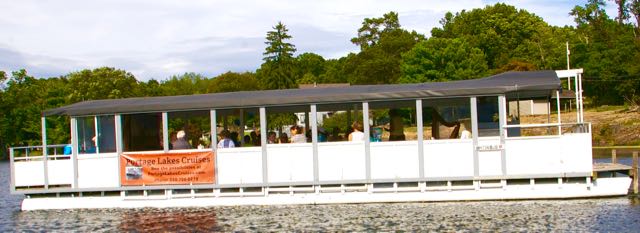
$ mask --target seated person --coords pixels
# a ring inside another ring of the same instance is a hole
[[[364,141],[365,136],[364,138],[363,128],[362,124],[361,124],[357,121],[352,124],[352,128],[353,132],[349,134],[348,138],[350,142],[351,141]]]
[[[245,135],[243,138],[243,144],[241,144],[245,147],[247,147],[252,146],[251,139],[252,138],[248,135]]]
[[[190,149],[192,148],[190,144],[186,141],[186,133],[183,131],[185,130],[181,130],[177,132],[176,136],[176,140],[173,142],[172,143],[173,149]]]
[[[231,139],[235,146],[240,146],[239,136],[238,132],[237,132],[233,131],[235,132],[230,132],[229,135],[229,139]]]
[[[96,153],[97,149],[97,136],[93,136],[91,140],[91,143],[87,145],[81,146],[80,150],[79,148],[79,153],[82,154],[92,154]]]
[[[221,139],[219,142],[217,146],[219,148],[233,148],[235,147],[235,143],[228,137],[230,137],[230,133],[228,130],[224,130],[220,133],[220,137]]]
[[[269,133],[268,131],[267,142],[269,144],[273,144],[277,143],[276,133],[272,131],[270,131]]]
[[[250,139],[253,146],[259,146],[261,145],[260,132],[258,128],[250,133]]]
[[[289,143],[289,141],[288,137],[286,133],[282,133],[279,138],[279,143]]]
[[[326,130],[322,127],[318,127],[317,132],[318,130],[317,138],[318,142],[326,142],[327,140],[327,134]]]
[[[460,135],[460,139],[468,139],[472,138],[472,134],[471,133],[468,129],[469,129],[470,122],[467,120],[463,120],[461,123],[461,130],[462,128]]]
[[[72,146],[71,144],[67,144],[64,146],[63,153],[65,155],[71,155],[72,153]]]
[[[291,137],[291,143],[306,143],[307,141],[306,137],[304,134],[304,132],[301,127],[297,125],[294,125],[290,127]]]

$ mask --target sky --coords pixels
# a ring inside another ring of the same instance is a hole
[[[125,70],[135,75],[138,80],[145,81],[151,79],[164,80],[172,76],[192,72],[212,77],[228,71],[238,72],[255,71],[262,62],[266,33],[279,22],[286,25],[292,38],[290,42],[296,46],[297,54],[312,52],[327,58],[338,58],[360,49],[349,40],[357,35],[357,31],[365,18],[380,17],[391,10],[398,13],[401,26],[408,30],[414,30],[428,36],[431,29],[440,26],[438,22],[446,12],[458,12],[464,9],[469,10],[500,2],[504,2],[538,15],[551,25],[575,25],[568,13],[576,5],[584,5],[586,1],[548,0],[493,1],[471,0],[441,1],[423,0],[277,0],[246,1],[242,0],[20,0],[0,0],[0,69],[8,72],[25,68],[30,75],[41,78],[55,77],[81,70],[107,66]],[[615,7],[612,1],[608,1],[607,12],[611,17],[615,17]]]

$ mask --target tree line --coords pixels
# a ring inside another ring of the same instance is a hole
[[[26,70],[13,71],[10,75],[0,70],[0,146],[4,157],[9,146],[40,145],[40,117],[43,110],[88,100],[152,96],[183,95],[240,91],[296,88],[301,84],[324,83],[377,84],[412,83],[472,79],[509,71],[567,69],[566,44],[569,43],[571,68],[585,68],[583,85],[586,91],[587,103],[592,105],[615,104],[640,105],[640,99],[640,20],[640,0],[620,0],[610,1],[618,6],[618,15],[612,19],[604,10],[605,0],[590,0],[584,5],[575,6],[569,13],[574,18],[576,26],[551,26],[540,17],[524,10],[500,3],[473,10],[445,14],[438,27],[432,29],[430,37],[402,28],[396,12],[389,12],[377,18],[365,18],[351,42],[361,50],[336,59],[327,59],[315,53],[303,53],[296,56],[296,47],[289,42],[291,37],[286,26],[280,21],[267,33],[263,62],[255,72],[227,72],[214,77],[208,77],[195,73],[187,73],[162,80],[139,81],[127,71],[110,67],[83,70],[56,77],[47,78],[30,76]],[[67,143],[69,139],[69,120],[64,116],[47,118],[49,143]]]

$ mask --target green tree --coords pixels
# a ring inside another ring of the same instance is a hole
[[[347,59],[344,70],[350,84],[385,84],[396,83],[401,75],[400,67],[401,59],[401,54],[411,49],[423,37],[415,32],[409,32],[405,30],[399,29],[394,31],[388,32],[382,34],[379,41],[374,45]]]
[[[140,82],[139,84],[141,92],[141,96],[151,96],[149,97],[158,96],[164,96],[165,94],[162,89],[161,86],[160,82],[154,79],[151,79],[146,82]]]
[[[278,22],[276,26],[273,27],[274,31],[268,31],[265,44],[269,45],[265,49],[263,61],[265,61],[257,71],[258,79],[263,89],[286,89],[296,87],[296,73],[294,67],[294,63],[293,54],[296,50],[293,44],[286,42],[287,40],[291,39],[291,35],[287,34],[288,30],[282,22]]]
[[[201,94],[208,93],[207,88],[209,85],[209,79],[208,79],[202,75],[190,72],[192,73],[186,73],[182,75],[178,76],[173,76],[169,79],[161,83],[161,88],[164,95],[172,96],[175,95],[184,95]]]
[[[293,38],[288,34],[288,30],[282,22],[278,22],[273,28],[274,31],[267,32],[266,41],[267,46],[263,54],[264,56],[263,60],[267,62],[275,62],[277,63],[281,61],[290,60],[293,58],[293,53],[295,53],[296,49],[294,45],[285,41]]]
[[[433,38],[418,43],[414,48],[403,55],[403,61],[401,68],[403,74],[399,82],[404,83],[415,83],[441,81],[458,80],[471,79],[481,77],[487,74],[488,68],[484,55],[480,49],[472,47],[467,42],[462,39],[454,39]]]
[[[629,11],[634,17],[636,21],[635,25],[636,33],[636,37],[640,37],[640,0],[632,0],[629,4],[628,3]]]
[[[208,92],[212,93],[219,92],[227,92],[246,91],[259,90],[259,84],[255,75],[255,74],[247,72],[243,73],[226,72],[214,78],[210,83],[208,88]]]
[[[358,36],[351,39],[351,42],[361,47],[362,52],[363,51],[377,44],[381,38],[383,34],[395,31],[400,29],[400,25],[397,13],[392,11],[385,14],[380,18],[365,18],[362,24],[361,28],[358,29]]]
[[[12,77],[7,81],[5,90],[2,96],[2,104],[3,113],[0,117],[0,129],[3,145],[3,154],[8,145],[16,146],[41,144],[40,134],[40,121],[41,111],[48,106],[42,97],[46,91],[46,87],[43,82],[27,74],[26,70],[21,70],[12,72]]]
[[[288,89],[297,87],[295,72],[292,61],[287,61],[279,63],[271,62],[266,62],[262,64],[260,68],[256,71],[260,85],[262,89]]]
[[[3,90],[6,86],[5,87],[5,82],[7,79],[6,72],[0,70],[0,95],[3,91]]]
[[[640,56],[640,44],[634,34],[634,25],[628,24],[622,24],[608,17],[604,10],[605,2],[593,0],[582,6],[576,6],[571,13],[575,18],[577,25],[576,34],[578,39],[573,41],[572,58],[574,66],[584,68],[585,72],[583,85],[587,93],[591,94],[591,102],[596,105],[607,104],[616,104],[627,103],[637,105],[640,101],[636,90],[640,89],[640,66],[636,61]]]
[[[630,7],[627,1],[628,0],[611,0],[614,1],[616,3],[618,11],[617,12],[618,14],[616,18],[617,19],[619,24],[624,24],[624,21],[628,20],[630,16],[629,15],[629,7]]]
[[[554,53],[548,50],[561,46],[552,44],[550,26],[539,17],[524,10],[520,10],[505,4],[499,3],[482,9],[474,9],[470,11],[463,11],[455,14],[449,13],[440,21],[442,28],[435,28],[431,30],[432,36],[437,38],[464,39],[473,47],[480,48],[485,55],[489,69],[497,69],[515,60],[522,60],[534,64],[537,68],[552,69],[561,64],[551,64],[544,59]]]
[[[312,53],[304,53],[296,57],[296,61],[297,77],[299,77],[298,83],[302,84],[303,83],[320,83],[319,76],[325,72],[325,60],[322,56]]]
[[[348,83],[346,72],[345,74],[344,69],[347,60],[348,60],[357,55],[351,53],[346,56],[338,59],[330,59],[325,62],[325,72],[318,77],[319,83]]]
[[[109,67],[103,67],[92,70],[87,69],[77,72],[70,73],[66,76],[72,88],[70,88],[69,102],[73,103],[87,100],[108,99],[125,98],[139,96],[138,87],[138,82],[132,74],[125,71]]]

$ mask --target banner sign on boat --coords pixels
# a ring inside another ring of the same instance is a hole
[[[120,156],[120,170],[121,184],[124,186],[149,185],[184,184],[201,184],[205,183],[209,184],[214,183],[214,153],[209,150],[207,151],[183,152],[153,153],[154,154],[124,153]]]

